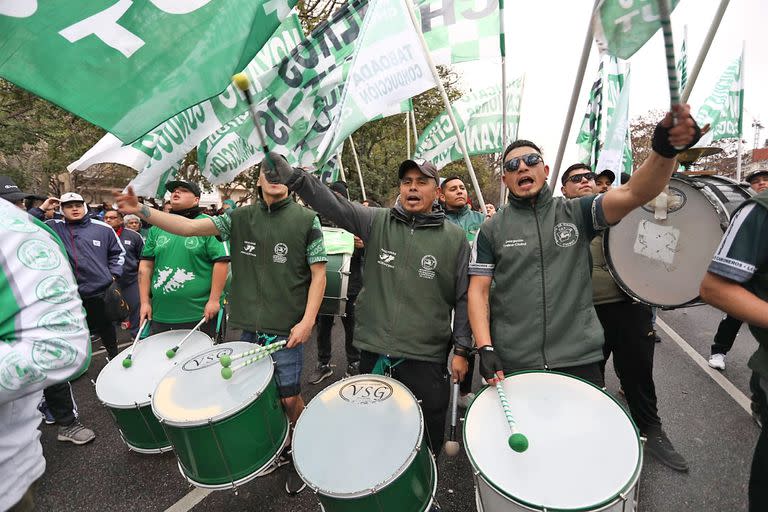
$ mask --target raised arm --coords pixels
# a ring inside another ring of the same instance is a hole
[[[125,194],[115,194],[115,198],[118,205],[118,209],[124,214],[134,214],[149,223],[157,226],[165,231],[182,236],[214,236],[220,234],[214,223],[210,218],[198,219],[188,219],[179,215],[175,215],[152,209],[147,206],[138,203],[138,198],[131,187],[128,188]]]
[[[678,118],[678,124],[672,125],[672,114],[668,113],[654,131],[651,154],[632,175],[632,179],[626,184],[605,193],[602,205],[606,221],[611,225],[618,222],[631,211],[652,200],[661,193],[678,166],[675,147],[690,147],[698,141],[701,135],[701,131],[691,116],[689,104],[675,106],[674,110]]]

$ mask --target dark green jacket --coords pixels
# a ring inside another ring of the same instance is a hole
[[[365,207],[351,202],[333,193],[317,179],[302,171],[287,185],[319,213],[362,239],[366,246],[362,288],[356,303],[355,347],[377,353],[412,359],[445,363],[451,342],[471,348],[471,340],[466,305],[468,279],[466,270],[469,259],[469,245],[461,228],[445,222],[445,216],[441,208],[428,215],[408,215],[399,205],[391,209]],[[455,317],[451,326],[452,309]]]
[[[508,206],[483,224],[476,240],[470,264],[470,274],[492,276],[495,284],[490,293],[490,322],[492,342],[507,371],[537,368],[562,368],[596,362],[602,359],[603,332],[593,307],[589,242],[606,225],[597,203],[603,200],[594,196],[570,200],[561,197],[553,198],[546,185],[536,198],[535,202],[510,196]]]
[[[749,325],[750,330],[760,345],[749,361],[749,367],[764,377],[768,379],[768,329]],[[768,302],[768,266],[756,267],[753,277],[747,284],[747,288],[764,301]],[[754,202],[768,210],[768,192],[764,192],[747,201],[747,203]],[[768,231],[763,230],[763,233],[755,235],[764,237],[768,235]]]
[[[230,321],[234,327],[247,330],[287,336],[291,328],[301,320],[304,314],[311,277],[311,273],[306,254],[307,244],[316,214],[294,202],[290,197],[268,207],[265,203],[234,209],[231,214],[231,230],[229,235],[233,274],[236,278],[231,282]]]
[[[458,210],[445,210],[446,219],[452,223],[457,225],[463,229],[466,235],[468,242],[472,243],[475,239],[477,233],[485,220],[485,216],[483,213],[474,211],[466,204],[464,207]]]

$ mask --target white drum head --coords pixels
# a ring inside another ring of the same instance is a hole
[[[402,384],[392,378],[376,375],[359,375],[335,383],[323,390],[311,401],[298,420],[293,437],[293,459],[296,470],[308,485],[322,494],[333,497],[351,498],[370,495],[372,491],[388,484],[408,468],[421,444],[423,428],[422,412],[411,392]]]
[[[235,371],[230,379],[224,379],[221,375],[222,366],[218,359],[224,355],[235,355],[254,349],[257,345],[244,342],[230,342],[221,344],[190,357],[167,373],[158,384],[152,398],[152,408],[155,415],[163,421],[173,426],[188,427],[206,424],[209,420],[214,422],[231,416],[246,407],[259,397],[273,377],[273,362],[270,356]],[[248,358],[243,358],[232,361],[231,368],[236,367]]]
[[[634,425],[620,405],[596,387],[574,378],[551,372],[526,372],[507,377],[502,383],[518,430],[528,438],[529,448],[523,453],[514,452],[508,445],[510,430],[498,397],[495,387],[487,387],[480,392],[467,411],[464,429],[466,451],[475,470],[502,494],[520,503],[539,508],[563,510],[591,509],[610,501],[630,486],[640,470],[640,442]]]
[[[196,330],[179,350],[174,358],[166,357],[166,351],[177,345],[191,331],[187,330],[176,330],[153,335],[136,343],[131,365],[128,369],[122,366],[124,360],[130,352],[130,346],[122,351],[105,366],[99,374],[96,381],[96,393],[100,401],[112,408],[132,408],[149,404],[151,394],[166,372],[189,356],[213,345],[212,338]]]
[[[722,238],[724,226],[728,223],[727,213],[722,205],[708,189],[698,190],[686,181],[673,177],[670,183],[670,193],[681,199],[682,205],[677,209],[669,211],[665,220],[655,220],[653,211],[646,207],[641,207],[632,211],[617,225],[611,228],[604,237],[605,257],[611,274],[622,289],[632,297],[646,304],[663,307],[677,307],[695,303],[699,296],[699,288],[713,255]]]

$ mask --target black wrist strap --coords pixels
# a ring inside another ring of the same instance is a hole
[[[472,350],[469,348],[461,345],[455,344],[454,347],[453,351],[454,355],[461,356],[467,358],[472,354]]]

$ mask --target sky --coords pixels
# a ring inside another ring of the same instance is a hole
[[[509,79],[526,72],[526,81],[521,110],[519,137],[534,141],[541,147],[547,163],[553,166],[566,117],[584,40],[589,23],[593,0],[544,0],[530,1],[508,0],[505,4],[505,28],[507,44],[507,75]],[[744,147],[747,152],[753,148],[753,119],[760,119],[766,128],[762,130],[761,142],[768,138],[768,71],[763,53],[768,47],[768,3],[764,0],[731,0],[693,88],[689,101],[694,115],[705,98],[711,94],[719,77],[731,62],[738,57],[745,41]],[[662,35],[660,31],[630,59],[631,71],[630,117],[634,118],[653,109],[668,109],[669,97]],[[688,25],[688,71],[689,77],[721,0],[681,0],[671,15],[676,53],[682,42],[684,25]],[[597,75],[599,55],[593,43],[566,148],[563,168],[579,158],[575,141],[586,107],[588,92]],[[462,76],[462,84],[466,90],[488,86],[491,80],[500,81],[500,62],[485,61],[455,65],[454,69]]]

